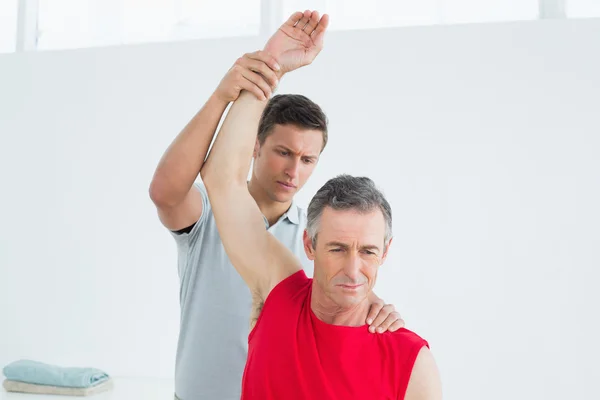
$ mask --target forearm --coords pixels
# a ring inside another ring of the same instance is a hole
[[[156,169],[150,188],[151,197],[156,202],[166,205],[176,205],[184,199],[197,177],[204,163],[211,142],[220,120],[228,104],[213,94],[201,109],[184,128],[174,140],[161,159]]]
[[[261,115],[267,102],[259,100],[249,92],[243,91],[231,107],[215,141],[210,154],[200,172],[207,185],[228,187],[233,184],[246,185],[247,178],[251,161]]]

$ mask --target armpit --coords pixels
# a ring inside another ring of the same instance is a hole
[[[261,298],[261,300],[256,302],[253,301],[252,309],[250,317],[250,329],[252,330],[256,324],[264,306],[264,302]]]

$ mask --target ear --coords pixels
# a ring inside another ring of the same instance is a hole
[[[306,229],[304,230],[303,239],[304,249],[308,259],[312,261],[314,261],[315,257],[315,254],[311,239],[309,237]]]
[[[258,139],[257,137],[255,144],[253,152],[253,158],[256,158],[258,155],[260,148],[260,144]]]
[[[380,265],[382,265],[385,261],[389,252],[390,247],[393,240],[393,238],[390,238],[388,245],[385,247],[383,255],[381,259]]]

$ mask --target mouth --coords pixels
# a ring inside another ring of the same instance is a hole
[[[282,187],[288,190],[291,190],[296,188],[296,186],[290,183],[286,183],[281,181],[277,181],[278,184]]]
[[[345,290],[356,290],[363,286],[363,284],[353,285],[348,285],[344,284],[342,285],[337,285],[340,287]]]

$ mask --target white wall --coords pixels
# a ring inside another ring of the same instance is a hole
[[[442,372],[447,399],[599,399],[600,329],[595,321],[600,300],[596,287],[600,262],[600,160],[599,156],[600,20],[411,28],[329,34],[326,49],[315,64],[284,79],[279,92],[304,93],[323,106],[331,121],[331,139],[316,173],[299,197],[304,205],[326,179],[342,172],[372,176],[387,194],[393,207],[395,238],[389,259],[381,271],[376,291],[400,310],[409,327],[429,340]],[[92,365],[116,375],[172,376],[179,319],[175,245],[159,223],[147,192],[154,168],[167,145],[203,102],[238,55],[260,48],[262,40],[237,39],[0,56],[0,317],[0,365],[25,357],[66,365]]]

